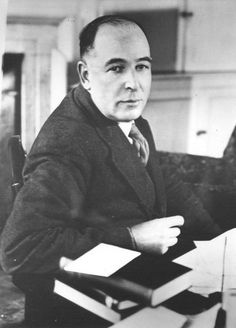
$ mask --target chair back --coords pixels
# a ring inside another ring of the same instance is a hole
[[[21,137],[18,135],[13,135],[9,140],[8,144],[10,161],[11,165],[12,182],[11,186],[13,194],[13,199],[16,196],[23,184],[23,178],[22,174],[24,163],[25,163],[26,153],[22,146]]]

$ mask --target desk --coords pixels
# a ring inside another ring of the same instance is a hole
[[[173,314],[165,313],[166,317],[161,316],[160,320],[162,324],[160,328],[214,328],[218,311],[221,305],[226,312],[226,320],[225,325],[217,328],[236,328],[236,229],[232,229],[209,241],[196,242],[196,248],[188,252],[173,261],[189,267],[193,269],[193,284],[189,291],[180,294],[161,305],[175,311],[176,315],[174,322],[170,322],[168,316],[173,316]],[[135,314],[134,317],[135,326],[132,326],[132,316],[111,327],[118,328],[139,328]],[[179,319],[178,314],[184,315],[186,319],[184,325]],[[147,319],[147,323],[144,328],[155,328],[154,325],[148,326],[152,321]],[[158,306],[154,311],[153,315],[158,321]],[[128,320],[128,327],[125,321]],[[223,298],[221,295],[223,289]],[[192,295],[190,291],[194,292]]]
[[[1,314],[6,315],[0,319],[0,326],[4,328],[4,324],[11,324],[16,327],[20,326],[23,319],[24,303],[24,298],[22,293],[13,286],[10,276],[7,275],[0,270],[0,283],[1,297],[0,295]],[[212,317],[216,314],[218,305],[216,303],[216,309],[213,304],[211,308],[206,310],[199,314],[193,313],[188,314],[187,316],[191,323],[192,324],[200,320],[207,320],[212,321]],[[236,319],[235,316],[236,312],[235,297],[233,297],[225,301],[225,305],[227,312],[227,328],[235,328],[236,324],[234,323]],[[234,242],[236,244],[235,229],[233,229],[227,232],[228,236],[231,235]],[[225,233],[219,237],[221,238],[225,236]],[[199,328],[205,328],[202,324]],[[13,307],[13,300],[14,302],[14,310]],[[193,326],[189,326],[190,328],[195,327]],[[198,306],[201,307],[202,303]],[[197,299],[195,303],[198,303]],[[232,326],[232,320],[234,324]],[[211,328],[208,325],[207,328]],[[147,328],[146,326],[141,328]],[[166,328],[165,326],[160,328]]]

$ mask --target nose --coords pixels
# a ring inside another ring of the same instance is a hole
[[[129,70],[126,75],[125,78],[125,88],[128,89],[133,90],[137,90],[138,86],[138,80],[136,74],[136,72],[132,70]]]

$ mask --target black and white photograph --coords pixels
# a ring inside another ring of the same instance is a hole
[[[0,105],[0,328],[236,328],[236,0],[0,0],[0,88],[1,92]]]

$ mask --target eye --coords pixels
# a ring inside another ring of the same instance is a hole
[[[107,70],[110,71],[117,73],[121,73],[124,69],[124,66],[120,65],[116,65],[111,67]]]
[[[150,65],[148,64],[139,64],[136,66],[136,70],[140,71],[149,70],[150,69]]]

